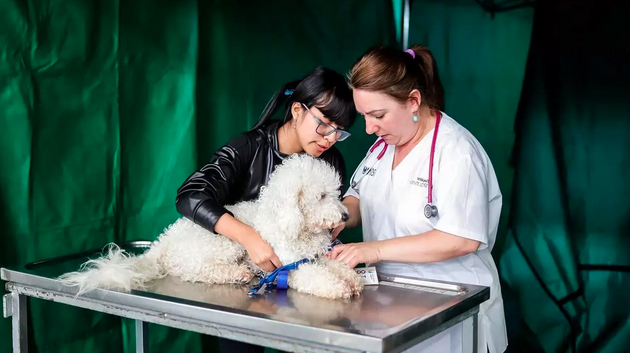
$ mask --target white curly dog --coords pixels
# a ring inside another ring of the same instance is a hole
[[[341,182],[339,174],[326,162],[304,154],[291,156],[275,169],[256,200],[234,204],[226,207],[239,220],[255,229],[274,250],[281,262],[285,265],[304,259],[308,261],[289,273],[288,286],[300,292],[331,299],[348,298],[359,295],[362,290],[360,276],[347,265],[323,256],[330,250],[331,240],[330,231],[347,218],[347,210],[339,200]],[[115,245],[110,246],[106,254],[99,258],[86,261],[78,271],[67,273],[59,277],[60,281],[68,286],[78,287],[78,295],[99,288],[127,291],[150,287],[151,281],[168,276],[176,276],[185,281],[215,284],[246,284],[265,272],[252,262],[243,246],[222,235],[213,233],[187,219],[182,217],[166,229],[152,244],[148,250],[140,255],[128,254]]]

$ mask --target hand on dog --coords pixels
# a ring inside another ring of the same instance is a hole
[[[380,261],[380,251],[377,242],[363,242],[359,243],[340,244],[334,247],[329,255],[329,257],[338,261],[343,262],[352,268],[356,267],[360,263],[376,263]]]
[[[262,238],[257,232],[255,235],[250,236],[243,244],[247,252],[254,263],[265,271],[267,272],[271,272],[278,267],[284,266],[275,253],[272,247],[265,241]]]

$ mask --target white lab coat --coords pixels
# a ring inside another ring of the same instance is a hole
[[[479,352],[502,353],[507,349],[507,336],[502,298],[497,268],[490,253],[495,242],[502,203],[502,197],[492,164],[482,147],[472,134],[443,112],[435,149],[433,179],[433,202],[438,208],[438,216],[429,220],[424,215],[423,208],[427,204],[429,161],[433,131],[429,132],[412,150],[392,172],[392,166],[395,146],[389,146],[381,160],[377,162],[377,156],[384,144],[377,147],[357,169],[354,180],[360,180],[355,191],[351,186],[345,195],[359,197],[364,241],[373,241],[418,234],[434,229],[482,242],[479,250],[469,255],[437,263],[420,264],[404,263],[376,263],[377,272],[405,275],[414,277],[483,285],[491,287],[490,299],[481,305],[479,317]],[[406,352],[462,352],[462,325],[461,323],[412,348]]]

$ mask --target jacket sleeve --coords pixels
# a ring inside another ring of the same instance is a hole
[[[242,173],[248,169],[251,153],[251,144],[246,134],[241,134],[216,151],[209,162],[189,177],[177,191],[176,206],[178,212],[195,223],[213,232],[217,221],[226,213],[233,214],[224,207],[232,198],[229,194],[233,191],[233,187],[240,180]]]

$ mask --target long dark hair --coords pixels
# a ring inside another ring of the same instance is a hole
[[[315,69],[304,78],[284,84],[272,97],[263,111],[259,120],[252,129],[256,129],[267,124],[282,104],[285,103],[285,113],[281,124],[289,122],[292,118],[291,107],[294,102],[302,103],[309,107],[315,106],[322,112],[327,119],[341,127],[348,129],[354,124],[356,117],[356,110],[353,99],[352,92],[347,83],[344,76],[333,70],[320,66]]]

